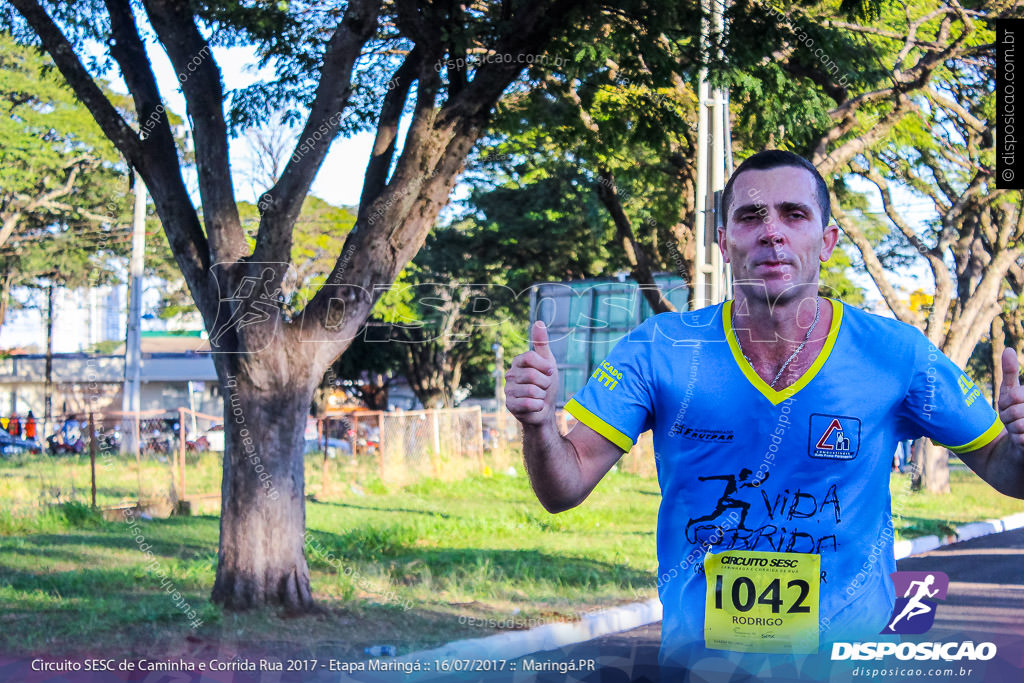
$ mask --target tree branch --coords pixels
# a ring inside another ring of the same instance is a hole
[[[124,120],[94,81],[77,56],[72,45],[42,7],[37,0],[11,0],[12,5],[19,11],[41,40],[43,45],[76,95],[88,108],[105,134],[129,161],[138,160],[140,156],[139,137]]]
[[[965,364],[969,353],[983,330],[990,326],[992,320],[999,312],[998,294],[1007,270],[1024,252],[1024,248],[1017,247],[1010,249],[1004,249],[996,252],[983,277],[968,298],[961,297],[962,309],[959,324],[951,327],[946,342],[952,352],[951,359],[959,365]],[[967,333],[972,330],[976,330],[974,343],[967,345]]]
[[[655,313],[676,312],[674,305],[669,301],[655,284],[649,260],[641,244],[637,242],[630,222],[623,209],[612,174],[606,169],[602,169],[599,173],[600,180],[596,188],[598,196],[610,213],[624,248],[628,260],[632,267],[632,277],[641,287],[642,292]]]
[[[907,94],[922,89],[927,85],[935,71],[955,55],[974,30],[973,23],[955,1],[952,6],[931,13],[946,15],[939,37],[943,43],[948,36],[950,25],[954,16],[960,19],[964,28],[954,40],[940,50],[926,52],[912,68],[901,70],[900,65],[913,46],[912,37],[925,17],[909,24],[905,47],[906,52],[897,57],[893,67],[893,86],[865,93],[842,104],[830,113],[831,119],[842,122],[833,127],[816,142],[811,160],[823,175],[831,174],[838,168],[882,139],[908,110],[914,107]],[[864,133],[847,141],[829,154],[829,146],[852,131],[857,124],[854,114],[868,104],[891,98],[894,103],[890,111]]]
[[[510,61],[490,62],[477,68],[469,85],[438,111],[434,104],[440,77],[429,62],[439,56],[425,50],[420,72],[417,101],[401,155],[388,185],[370,207],[361,206],[357,228],[351,233],[326,282],[291,323],[301,339],[335,339],[351,333],[359,315],[370,309],[380,293],[371,293],[374,282],[392,282],[403,265],[418,251],[448,197],[469,153],[488,121],[491,111],[504,91],[525,66],[514,56],[545,48],[556,26],[564,24],[566,14],[590,0],[558,0],[551,4],[533,0],[522,5],[503,26],[495,50],[511,53]],[[329,360],[337,355],[337,343],[319,345],[318,354]],[[331,301],[343,300],[347,311],[336,315],[331,309]],[[359,248],[365,258],[351,260],[349,248]]]
[[[4,216],[0,231],[0,248],[8,241],[17,225],[25,215],[41,208],[48,208],[55,211],[73,211],[87,217],[96,216],[87,211],[56,203],[56,200],[70,193],[74,188],[75,183],[83,165],[90,167],[96,165],[91,163],[86,159],[79,158],[73,161],[67,166],[68,174],[63,184],[58,187],[42,191],[35,197],[22,194],[14,195],[9,202],[5,202],[4,210],[0,212],[0,216]],[[20,201],[23,205],[4,217],[9,207],[15,201]],[[108,220],[104,217],[97,217],[101,221]],[[45,177],[42,183],[44,187],[47,180]]]
[[[482,108],[481,103],[496,102],[504,90],[524,70],[525,65],[517,61],[519,55],[531,54],[549,41],[559,18],[580,8],[592,4],[590,0],[531,0],[518,9],[495,45],[495,53],[509,56],[501,62],[490,61],[477,68],[469,85],[446,105],[438,120],[443,122],[450,118],[487,119],[490,107]]]
[[[152,162],[144,152],[141,138],[123,119],[91,77],[75,53],[74,48],[36,0],[11,0],[40,38],[45,48],[78,98],[88,109],[104,133],[132,165],[139,170],[152,192],[166,232],[178,263],[207,322],[213,323],[207,316],[211,310],[206,271],[209,265],[209,254],[206,241],[180,175],[180,168],[175,157],[173,164]]]
[[[253,260],[267,262],[289,262],[291,257],[292,228],[311,185],[325,158],[331,142],[340,130],[342,117],[350,96],[352,71],[364,45],[372,35],[377,25],[381,0],[352,0],[347,7],[343,18],[329,41],[323,60],[316,92],[307,120],[295,149],[276,184],[266,193],[267,201],[261,201],[262,213]]]
[[[227,127],[223,110],[223,94],[220,71],[212,54],[212,49],[197,27],[189,3],[184,0],[143,0],[147,15],[176,72],[187,103],[193,130],[198,182],[207,234],[214,261],[233,261],[248,253],[249,249],[242,231],[235,200],[231,175]]]
[[[373,148],[364,178],[363,188],[360,200],[360,206],[370,206],[384,189],[395,151],[398,127],[411,86],[421,66],[420,51],[414,48],[407,56],[389,83],[389,89],[382,104]]]
[[[831,195],[832,213],[841,230],[847,235],[858,249],[864,261],[866,269],[882,295],[886,303],[898,319],[921,328],[921,321],[919,317],[904,305],[895,289],[886,277],[886,272],[867,238],[854,221],[849,218],[839,207],[839,202],[833,191]]]

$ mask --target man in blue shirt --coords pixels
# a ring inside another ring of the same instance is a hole
[[[718,229],[719,246],[734,275],[734,300],[690,312],[660,314],[648,319],[619,341],[600,368],[565,407],[579,422],[563,438],[555,425],[556,368],[543,322],[531,328],[534,349],[517,357],[506,375],[506,406],[523,424],[525,462],[539,500],[551,513],[577,506],[642,432],[652,428],[662,499],[658,521],[659,594],[664,606],[660,662],[691,668],[721,656],[752,672],[774,657],[816,653],[824,641],[879,640],[893,607],[893,533],[888,485],[892,454],[899,440],[926,436],[958,453],[965,463],[1000,492],[1024,499],[1024,390],[1019,385],[1016,353],[1008,349],[1002,360],[1005,376],[997,416],[972,381],[913,326],[863,312],[818,294],[819,266],[830,257],[838,239],[838,228],[828,225],[829,197],[824,181],[809,162],[788,152],[768,151],[752,156],[734,172],[723,194],[724,225]]]

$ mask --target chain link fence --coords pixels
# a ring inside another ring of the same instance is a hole
[[[484,471],[483,435],[480,408],[463,408],[388,412],[378,411],[359,411],[323,418],[318,428],[320,450],[325,454],[321,482],[350,483],[366,483],[376,479],[390,486],[403,486],[426,477],[453,480]],[[338,463],[340,473],[331,476],[328,463],[332,460]]]
[[[168,514],[188,495],[198,494],[219,498],[221,462],[224,440],[220,417],[196,413],[185,408],[136,412],[75,413],[50,417],[50,433],[41,433],[37,448],[7,449],[2,456],[10,468],[5,474],[0,491],[9,511],[23,512],[49,505],[75,502],[111,510],[140,506],[154,514]],[[193,487],[186,492],[188,479],[193,480]]]
[[[225,436],[221,417],[180,408],[136,413],[116,412],[59,416],[50,422],[57,430],[43,439],[41,455],[28,451],[16,457],[5,453],[4,458],[24,465],[18,477],[6,476],[0,482],[0,493],[10,510],[75,501],[111,509],[139,505],[156,515],[178,512],[215,512],[219,506]],[[306,424],[307,488],[320,496],[336,497],[369,485],[404,486],[428,477],[450,481],[477,474],[500,473],[522,465],[522,428],[510,413],[483,413],[479,407],[388,412],[360,411],[331,415]],[[651,437],[648,431],[618,463],[619,470],[644,477],[657,475]],[[576,420],[561,410],[558,415],[559,429],[564,435],[574,426]]]

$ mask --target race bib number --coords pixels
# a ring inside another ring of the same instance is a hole
[[[819,620],[820,555],[812,554],[731,550],[716,554],[705,554],[704,564],[707,583],[704,631],[706,646],[711,649],[771,653],[813,653],[818,650]]]

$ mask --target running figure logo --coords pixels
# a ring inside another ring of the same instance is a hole
[[[931,628],[934,622],[937,600],[945,600],[948,589],[949,579],[944,572],[896,572],[891,574],[897,595],[896,603],[887,625],[883,630],[882,634],[922,634]]]
[[[750,469],[742,468],[738,476],[728,475],[701,476],[696,478],[700,481],[722,480],[726,482],[724,490],[716,504],[715,509],[707,515],[690,519],[684,531],[686,538],[691,542],[696,542],[696,535],[691,539],[691,529],[696,525],[719,518],[728,509],[738,510],[740,519],[738,524],[733,528],[740,529],[747,529],[744,525],[750,508],[750,503],[745,501],[740,498],[741,489],[747,488],[758,489],[764,481],[768,479],[769,473],[765,471],[763,477],[756,477]]]

